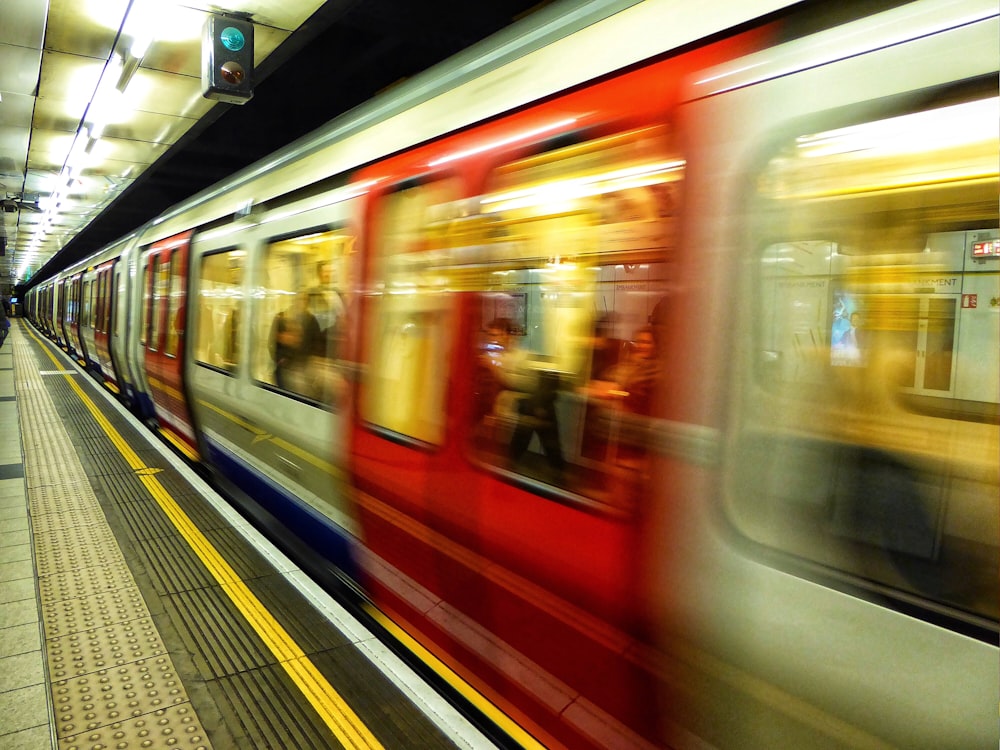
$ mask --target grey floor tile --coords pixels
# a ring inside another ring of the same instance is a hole
[[[0,734],[0,750],[47,750],[56,747],[52,739],[50,730],[47,724],[9,734]]]
[[[0,519],[6,520],[9,519],[27,518],[27,507],[20,503],[6,506],[0,506]]]
[[[12,733],[44,725],[47,733],[49,718],[45,685],[34,685],[32,686],[0,693],[0,714],[3,718],[3,730],[8,733]],[[0,735],[0,742],[3,742],[6,735]]]
[[[28,599],[35,600],[36,592],[34,581],[33,579],[22,579],[14,581],[0,582],[0,604]]]
[[[25,490],[23,478],[19,477],[17,478],[0,480],[0,504],[5,505],[9,504],[8,498],[20,498],[23,505],[24,503]]]
[[[15,601],[5,602],[0,609],[0,629],[31,623],[38,623],[40,617],[36,600],[32,597]]]
[[[41,650],[42,642],[40,629],[37,623],[27,623],[3,629],[0,633],[0,658]]]
[[[0,535],[20,531],[28,531],[28,522],[26,516],[22,518],[12,519],[0,519]]]
[[[13,531],[4,533],[0,533],[0,547],[23,545],[31,543],[31,537],[28,528],[23,530]]]
[[[19,580],[25,578],[34,578],[35,572],[31,558],[7,562],[0,562],[0,582],[13,581]]]
[[[42,684],[45,682],[44,659],[41,650],[0,658],[0,693]]]
[[[17,545],[4,547],[0,547],[0,564],[22,561],[26,560],[31,562],[31,547],[28,543],[21,545]]]

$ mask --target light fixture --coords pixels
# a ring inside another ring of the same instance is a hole
[[[131,50],[126,50],[123,55],[122,69],[117,81],[115,87],[119,92],[124,93],[133,76],[138,69],[142,58],[132,54]]]

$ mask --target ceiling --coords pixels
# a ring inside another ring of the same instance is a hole
[[[166,208],[251,163],[398,82],[475,43],[543,4],[536,0],[492,0],[486,4],[450,0],[218,0],[210,4],[196,0],[3,0],[3,22],[0,26],[0,202],[0,293],[10,294],[15,286],[45,277],[131,231]],[[201,31],[210,11],[249,15],[255,25],[256,86],[253,99],[242,105],[220,103],[201,96]],[[131,53],[133,42],[149,34],[149,45],[140,59]],[[137,63],[133,76],[121,75]]]

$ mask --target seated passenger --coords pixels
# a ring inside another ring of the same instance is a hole
[[[636,331],[625,358],[582,389],[583,393],[596,400],[597,407],[586,422],[583,453],[601,461],[605,467],[601,485],[612,501],[626,507],[633,505],[641,494],[641,482],[647,470],[648,418],[651,414],[661,369],[653,328],[645,327]]]
[[[636,331],[625,359],[613,365],[601,374],[598,380],[593,381],[584,389],[588,395],[619,402],[625,410],[634,414],[647,415],[651,414],[652,400],[655,388],[660,376],[660,363],[653,329],[647,326]]]
[[[486,346],[481,354],[476,386],[479,412],[485,414],[486,402],[492,400],[490,411],[511,424],[512,428],[507,456],[513,464],[517,464],[528,450],[532,438],[536,433],[548,464],[560,474],[565,466],[559,438],[559,431],[555,405],[560,381],[557,374],[528,366],[532,354],[514,343],[514,326],[509,318],[497,318],[489,324]]]

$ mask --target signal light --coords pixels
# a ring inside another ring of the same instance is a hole
[[[253,97],[254,71],[254,26],[250,20],[218,15],[209,15],[204,27],[202,61],[202,89],[204,97],[231,103],[241,104]]]

